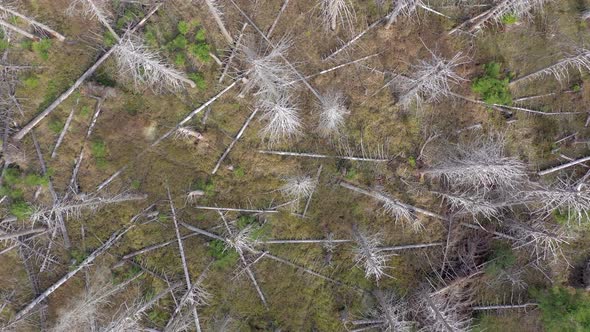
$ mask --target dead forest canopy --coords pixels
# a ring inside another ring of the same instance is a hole
[[[0,214],[0,331],[590,331],[590,111],[590,2],[579,0],[164,0],[0,0]]]

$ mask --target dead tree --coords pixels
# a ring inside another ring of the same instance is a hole
[[[183,245],[179,230],[178,225],[175,208],[168,188],[166,188],[168,200],[170,205],[177,241],[184,273],[187,291],[185,296],[186,298],[183,304],[187,302],[191,304],[190,305],[195,325],[197,332],[200,332],[201,330],[199,318],[196,308],[197,303],[199,303],[204,296],[205,292],[201,290],[198,284],[193,285],[191,281],[190,273],[187,264]]]
[[[288,139],[292,139],[301,134],[302,130],[302,126],[299,114],[299,108],[292,102],[292,97],[287,94],[277,95],[279,96],[271,95],[267,96],[257,103],[256,107],[262,111],[261,120],[267,122],[260,133],[262,137],[268,138],[270,145],[274,144],[282,140]]]
[[[575,183],[568,180],[559,179],[557,184],[546,188],[542,187],[523,192],[526,202],[532,206],[540,205],[541,207],[534,210],[543,216],[547,216],[554,212],[558,212],[564,214],[568,217],[568,221],[572,219],[580,223],[589,217],[590,207],[590,188],[583,186],[578,189]]]
[[[468,59],[464,57],[461,53],[457,53],[453,58],[447,60],[432,52],[432,58],[428,60],[422,60],[417,64],[412,66],[409,75],[393,75],[393,78],[386,84],[397,98],[400,105],[404,108],[408,108],[412,105],[420,106],[423,102],[436,102],[443,98],[451,95],[451,87],[465,80],[455,72],[456,68],[468,62]]]
[[[464,213],[471,214],[473,217],[480,216],[486,219],[498,219],[500,215],[501,209],[509,205],[508,203],[496,202],[492,201],[485,192],[477,191],[460,191],[456,192],[450,192],[446,193],[440,192],[436,192],[436,194],[443,198],[450,206],[451,210],[459,214]]]
[[[100,309],[109,303],[109,298],[123,289],[132,282],[141,276],[144,272],[141,272],[131,278],[117,285],[112,285],[110,281],[103,285],[92,284],[88,292],[86,292],[80,297],[75,299],[68,307],[65,311],[61,312],[55,325],[52,330],[58,332],[58,331],[79,330],[94,324],[96,319],[100,317]]]
[[[98,257],[111,247],[130,230],[136,225],[132,223],[123,229],[112,234],[111,237],[85,259],[75,268],[69,272],[48,288],[22,309],[16,313],[12,320],[15,322],[20,320],[27,316],[29,312],[56,290],[84,268],[89,265]]]
[[[391,267],[387,267],[387,261],[390,255],[391,254],[385,254],[381,248],[381,240],[379,235],[368,235],[361,232],[353,226],[354,237],[357,244],[357,246],[354,250],[354,257],[355,265],[365,271],[365,278],[369,279],[373,277],[378,281],[385,276],[392,277],[385,272]]]
[[[403,203],[397,200],[375,190],[367,190],[346,182],[340,182],[341,186],[348,189],[362,194],[368,196],[381,202],[383,205],[384,212],[394,218],[395,220],[410,224],[414,231],[420,231],[423,227],[423,226],[418,218],[417,220],[416,213],[423,214],[427,216],[442,220],[447,220],[445,217],[429,211]]]
[[[571,161],[567,163],[553,167],[538,172],[538,175],[542,175],[541,176],[553,173],[585,162],[590,161],[590,156],[586,157]]]
[[[322,11],[321,14],[324,25],[327,29],[336,30],[339,21],[344,26],[352,29],[355,17],[354,9],[349,1],[350,0],[321,0],[321,7]]]
[[[309,198],[317,186],[317,182],[312,178],[308,176],[294,176],[286,179],[285,184],[279,189],[291,202],[296,203],[300,202],[301,200]],[[293,206],[296,211],[296,205],[293,205]]]
[[[355,327],[353,331],[363,331],[369,329],[377,329],[384,332],[410,332],[415,330],[416,323],[410,319],[411,313],[408,303],[391,292],[385,293],[379,291],[374,294],[377,300],[377,307],[369,312],[368,317],[357,320],[353,320],[348,322]]]
[[[505,223],[513,237],[518,239],[513,246],[516,249],[524,248],[526,250],[532,249],[530,253],[537,261],[544,260],[555,260],[565,257],[562,250],[562,246],[567,245],[572,238],[567,230],[562,226],[537,220],[529,224],[514,220],[509,220]]]
[[[462,290],[447,286],[447,287],[426,294],[420,295],[421,312],[423,331],[441,332],[439,331],[454,332],[467,332],[471,330],[470,328],[472,320],[469,311],[470,306],[469,301],[465,299],[465,295],[461,294]]]
[[[67,7],[66,13],[71,15],[78,12],[87,17],[91,19],[96,18],[109,32],[118,42],[121,39],[111,26],[113,15],[108,8],[108,1],[102,0],[73,0],[68,8]]]
[[[315,190],[319,184],[319,181],[320,177],[323,167],[323,165],[320,165],[318,168],[315,179],[315,185],[312,191],[309,195],[306,202],[302,215],[302,217],[305,217],[311,203],[312,198],[315,191]]]
[[[495,2],[491,8],[451,30],[449,34],[464,30],[471,33],[481,30],[488,25],[498,25],[502,24],[502,20],[508,15],[521,19],[530,17],[532,10],[541,10],[544,4],[552,0],[500,0]]]
[[[137,88],[145,86],[149,87],[155,92],[160,92],[163,90],[178,91],[182,89],[184,85],[188,85],[192,88],[196,87],[195,83],[191,80],[185,77],[184,74],[166,64],[161,58],[158,53],[148,50],[138,38],[127,35],[114,47],[115,51],[114,55],[117,59],[120,74],[124,77],[130,77],[134,84]]]
[[[332,155],[312,153],[300,152],[279,151],[267,150],[258,150],[258,153],[275,155],[284,156],[289,156],[310,158],[327,159],[337,159],[358,161],[377,162],[388,162],[390,159],[383,156],[369,157],[346,156],[344,155]]]
[[[228,58],[227,59],[224,65],[224,68],[218,82],[221,83],[227,74],[230,67],[231,68],[232,67],[232,63],[241,44],[245,29],[246,29],[248,24],[244,23],[241,30]]]
[[[244,254],[243,249],[252,249],[250,245],[251,240],[247,239],[245,243],[249,246],[245,247],[241,246],[234,240],[233,245],[237,250],[238,254],[246,272],[257,292],[257,293],[265,307],[268,308],[268,304],[265,296],[251,268],[246,259]],[[243,237],[244,232],[238,232],[238,236],[234,235],[235,230],[232,230],[224,215],[221,211],[217,211],[222,220],[230,238]],[[250,234],[247,235],[250,236]]]
[[[222,155],[217,162],[212,172],[213,175],[217,172],[223,161],[227,156],[233,147],[241,137],[245,131],[249,124],[255,116],[258,111],[258,108],[255,108],[254,110],[247,119],[235,137],[225,150]]]
[[[322,96],[322,100],[320,104],[320,113],[319,117],[318,130],[322,136],[329,136],[333,134],[337,134],[344,124],[345,116],[350,113],[346,105],[346,101],[342,92],[331,90]]]
[[[66,39],[63,35],[52,29],[48,26],[22,14],[5,4],[0,4],[0,10],[5,12],[10,15],[17,17],[22,20],[26,22],[35,28],[43,31],[49,34],[54,37],[60,41],[64,41]],[[34,39],[36,38],[31,38]]]
[[[213,17],[220,30],[227,41],[229,44],[233,43],[233,39],[225,27],[224,23],[222,19],[222,15],[223,15],[221,11],[220,6],[217,1],[218,0],[204,0],[212,17]]]
[[[283,59],[286,55],[292,43],[289,39],[283,38],[272,47],[260,45],[252,36],[246,36],[243,43],[237,45],[240,49],[239,60],[247,66],[248,81],[244,87],[244,91],[249,91],[255,88],[259,92],[270,95],[266,99],[278,97],[284,95],[285,87],[294,79],[295,75],[292,69],[284,63]]]
[[[52,225],[58,216],[62,215],[67,219],[72,218],[79,219],[84,211],[96,211],[108,205],[126,202],[144,200],[147,196],[143,195],[119,194],[120,195],[108,196],[103,196],[89,195],[84,197],[80,195],[76,198],[63,198],[55,202],[49,207],[39,207],[30,215],[30,220],[34,222],[42,222],[43,224]]]
[[[526,180],[526,165],[517,158],[507,156],[504,150],[504,138],[497,135],[490,135],[476,138],[470,142],[453,145],[451,151],[446,151],[435,156],[429,161],[430,167],[422,173],[437,179],[443,179],[455,187],[477,188],[488,191],[495,187],[511,189],[516,188]]]
[[[426,5],[423,1],[419,0],[396,0],[392,2],[394,2],[393,9],[389,15],[388,14],[387,21],[384,27],[387,29],[401,17],[410,18],[415,15],[418,8],[422,8],[428,11],[436,14],[442,16],[447,16],[439,12]]]
[[[510,86],[513,86],[523,82],[531,81],[537,79],[547,76],[552,76],[561,83],[569,79],[569,70],[574,69],[581,73],[585,71],[590,71],[590,50],[581,48],[576,50],[574,54],[566,57],[563,59],[544,68],[518,78],[510,82]]]

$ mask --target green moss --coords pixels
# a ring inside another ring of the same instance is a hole
[[[533,294],[537,299],[542,316],[542,321],[547,332],[573,332],[590,331],[590,295],[583,291],[559,286],[557,286],[542,292],[533,290]]]
[[[50,121],[48,125],[49,128],[53,133],[58,134],[61,132],[64,126],[64,122],[63,122],[59,119],[55,118]]]
[[[492,62],[484,65],[485,72],[483,76],[474,80],[472,87],[473,92],[478,93],[485,103],[491,104],[510,105],[512,102],[512,98],[509,86],[509,77],[502,77],[500,70],[501,68],[499,63]]]
[[[233,174],[238,178],[243,178],[245,176],[245,172],[243,168],[239,166],[234,169]]]
[[[204,77],[201,73],[198,72],[188,73],[188,78],[194,82],[195,82],[196,86],[201,90],[206,89],[207,85],[207,83]]]
[[[95,159],[97,167],[100,168],[104,168],[106,167],[108,163],[106,159],[107,150],[106,145],[102,140],[96,140],[91,143],[91,152]]]
[[[90,107],[85,105],[85,106],[82,107],[80,113],[83,117],[86,117],[90,115],[90,111],[91,111]]]
[[[180,33],[180,34],[185,35],[189,32],[190,28],[189,22],[188,24],[187,22],[182,20],[178,22],[177,27],[177,28]]]
[[[131,183],[130,187],[135,190],[138,190],[140,188],[141,184],[142,183],[138,180],[133,180]]]
[[[36,75],[33,75],[26,77],[22,82],[25,87],[29,89],[34,89],[38,87],[39,83],[39,79]]]
[[[40,58],[44,60],[48,60],[49,56],[49,51],[51,47],[52,44],[50,39],[43,39],[39,40],[41,41],[36,41],[31,44],[31,48]]]

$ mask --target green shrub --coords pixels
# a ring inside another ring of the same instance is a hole
[[[51,40],[46,38],[39,41],[37,41],[33,42],[31,46],[32,50],[36,53],[44,60],[48,60],[49,54],[49,50],[51,47]]]
[[[24,184],[28,186],[47,186],[49,183],[49,179],[47,176],[43,176],[35,174],[29,174],[25,176],[24,180]]]
[[[56,134],[59,134],[62,130],[64,126],[64,123],[60,120],[58,119],[54,119],[49,122],[48,126],[51,131]]]
[[[3,178],[5,183],[11,185],[13,185],[20,181],[21,172],[19,169],[15,168],[7,168],[4,172]]]
[[[195,40],[198,42],[202,42],[206,41],[206,30],[202,28],[199,28],[195,34]]]
[[[6,50],[9,46],[9,42],[5,39],[1,38],[0,41],[0,51],[2,51]]]
[[[485,72],[483,76],[475,79],[472,85],[472,90],[480,95],[484,102],[491,104],[510,105],[512,102],[512,97],[509,88],[509,78],[507,77],[502,78],[500,72],[500,64],[493,62],[484,65]]]
[[[187,41],[186,37],[182,35],[179,35],[168,44],[168,48],[170,51],[183,50],[187,48],[188,41]]]
[[[238,219],[236,223],[237,227],[241,230],[252,224],[256,222],[256,218],[254,216],[248,215],[241,215]]]
[[[105,143],[101,140],[94,140],[91,145],[91,149],[93,156],[98,158],[107,156],[106,155],[106,147]]]
[[[37,88],[39,84],[39,80],[37,76],[36,75],[32,75],[30,76],[29,76],[22,81],[24,86],[29,89],[33,89]]]
[[[209,54],[210,52],[210,47],[208,44],[201,42],[202,43],[193,44],[189,45],[189,52],[198,59],[203,62],[209,62],[211,58]]]
[[[214,266],[221,268],[225,268],[233,265],[237,262],[239,254],[234,250],[230,248],[226,248],[225,242],[220,240],[214,240],[209,243],[208,253],[215,259]]]
[[[77,266],[78,265],[84,261],[88,256],[89,255],[85,252],[81,250],[77,249],[73,248],[75,249],[70,250],[70,256],[73,261],[73,265]]]
[[[29,39],[23,39],[19,44],[20,48],[24,50],[32,50],[32,46],[33,42]]]
[[[503,271],[513,266],[516,262],[516,257],[513,252],[511,246],[504,244],[497,244],[493,249],[490,259],[485,267],[485,273],[490,276],[497,276]]]
[[[178,31],[183,35],[185,35],[189,32],[190,28],[190,24],[185,21],[180,21],[179,23],[178,21],[177,27]]]
[[[130,187],[135,190],[138,190],[140,188],[141,184],[142,183],[138,180],[133,180],[131,183]]]
[[[408,160],[408,165],[409,163],[410,167],[415,168],[416,166],[416,160],[413,156],[409,156],[407,160]]]
[[[186,63],[186,58],[183,53],[178,53],[177,55],[176,53],[175,61],[174,61],[176,66],[180,67],[184,67]]]
[[[515,14],[511,13],[509,14],[505,14],[502,18],[501,20],[503,24],[507,25],[511,25],[516,23],[518,22],[518,18]]]
[[[199,89],[203,90],[206,89],[207,85],[206,81],[204,77],[201,73],[198,72],[188,73],[188,78],[192,80],[196,85]]]
[[[10,213],[16,217],[17,219],[22,220],[26,219],[31,215],[33,211],[32,207],[28,205],[28,203],[22,200],[20,200],[13,202],[10,206]]]
[[[158,47],[158,43],[155,31],[149,30],[144,34],[144,38],[147,45],[153,48],[157,48]]]
[[[110,31],[106,31],[103,36],[103,43],[105,46],[110,48],[111,47],[115,45],[117,41],[116,39]]]
[[[547,332],[573,332],[590,331],[590,295],[583,291],[564,287],[557,286],[542,292],[536,291],[532,293],[537,299],[541,313],[542,321]]]

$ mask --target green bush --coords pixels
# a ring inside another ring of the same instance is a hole
[[[15,168],[8,168],[4,171],[3,178],[5,183],[11,185],[13,185],[20,181],[21,172],[19,169]]]
[[[185,35],[189,32],[190,28],[190,24],[185,21],[180,21],[179,23],[178,21],[177,27],[178,31],[183,35]]]
[[[189,45],[189,52],[198,59],[203,62],[209,62],[211,58],[209,54],[210,52],[210,47],[208,44],[201,42],[202,43],[193,44]]]
[[[583,291],[564,287],[557,286],[544,291],[534,291],[533,294],[536,298],[540,308],[542,321],[547,332],[573,332],[590,331],[590,295]]]
[[[31,46],[32,50],[36,53],[44,60],[48,60],[49,54],[49,48],[50,50],[52,44],[50,39],[41,39],[40,41],[36,41],[31,44]]]
[[[103,42],[106,47],[111,47],[115,45],[117,41],[116,39],[110,31],[106,31],[103,36]]]
[[[500,72],[500,64],[493,62],[484,65],[485,72],[483,76],[475,79],[472,85],[472,90],[480,95],[484,102],[491,104],[510,105],[512,102],[512,97],[509,88],[509,78],[507,77],[502,78]]]
[[[485,267],[485,273],[490,276],[496,276],[516,263],[516,257],[513,252],[511,246],[504,244],[499,244],[494,246],[493,251],[489,260]]]
[[[243,178],[245,176],[245,172],[243,168],[239,166],[235,168],[233,172],[236,177],[239,178]]]
[[[105,143],[101,140],[96,140],[92,142],[91,147],[92,155],[97,158],[104,158],[106,155],[106,147]]]
[[[201,28],[195,33],[195,40],[198,42],[202,42],[206,41],[206,33],[205,29]]]
[[[174,61],[176,66],[180,67],[184,67],[186,63],[186,58],[183,53],[178,53],[177,55],[176,53],[175,61]]]
[[[215,259],[214,266],[221,268],[225,268],[233,265],[237,262],[239,254],[234,250],[230,248],[226,248],[225,242],[220,240],[214,240],[209,243],[208,253]]]
[[[188,78],[195,82],[196,86],[201,90],[206,89],[207,85],[206,81],[204,77],[201,73],[198,72],[188,73]]]
[[[47,186],[49,183],[49,179],[47,176],[43,176],[35,174],[29,174],[25,176],[24,180],[24,184],[28,186],[38,186],[42,185],[43,186]]]
[[[168,44],[168,48],[170,51],[183,50],[187,48],[188,41],[187,41],[186,37],[182,35],[179,35]]]
[[[10,206],[10,213],[16,217],[17,219],[22,220],[26,219],[31,215],[33,211],[32,207],[28,205],[28,203],[22,200],[21,200],[13,202]]]
[[[85,106],[82,107],[80,112],[83,117],[87,117],[90,113],[91,110],[90,107],[85,105]]]
[[[509,14],[505,14],[502,18],[501,20],[503,24],[507,25],[511,25],[516,23],[518,22],[518,18],[515,14],[511,13]]]

